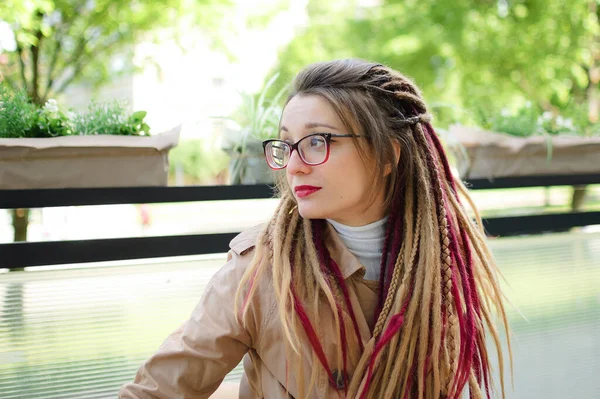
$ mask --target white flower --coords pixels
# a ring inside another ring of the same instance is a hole
[[[507,108],[503,108],[501,111],[501,116],[506,117],[510,116],[510,112]]]
[[[557,125],[561,126],[565,126],[564,123],[565,122],[564,118],[560,115],[558,117],[557,115],[556,121]]]
[[[543,119],[546,120],[551,120],[552,118],[552,113],[548,111],[545,111],[542,115]]]
[[[58,104],[56,100],[54,99],[50,99],[45,103],[44,108],[44,110],[51,113],[55,113],[59,111]]]

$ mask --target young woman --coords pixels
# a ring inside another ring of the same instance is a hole
[[[486,246],[481,220],[462,183],[453,177],[443,150],[428,117],[427,108],[417,87],[407,78],[385,66],[358,60],[343,60],[310,65],[298,74],[281,118],[279,139],[264,142],[266,160],[271,168],[283,171],[280,186],[281,201],[270,222],[244,232],[231,241],[227,264],[213,277],[194,313],[139,370],[134,383],[126,384],[119,393],[122,399],[171,398],[207,398],[218,388],[226,374],[243,359],[245,371],[239,389],[239,398],[458,398],[467,390],[473,398],[490,397],[491,381],[485,330],[490,332],[498,351],[501,390],[504,397],[503,359],[491,311],[496,310],[507,325],[493,258]],[[478,227],[472,220],[458,197],[460,193],[475,212]]]

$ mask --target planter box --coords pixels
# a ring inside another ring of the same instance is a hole
[[[600,172],[600,137],[558,136],[554,136],[550,139],[544,136],[534,136],[526,138],[515,137],[503,134],[486,131],[480,129],[461,126],[451,126],[449,136],[458,142],[449,146],[457,156],[457,168],[462,179],[469,179],[486,178],[491,180],[496,177],[550,175],[591,174]],[[548,160],[548,144],[551,139],[551,156]]]
[[[0,139],[0,189],[86,188],[99,187],[166,186],[168,177],[168,151],[178,143],[180,126],[170,131],[148,137],[99,135],[95,136],[70,136],[51,138],[18,138]]]

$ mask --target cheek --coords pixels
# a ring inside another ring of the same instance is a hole
[[[365,197],[369,195],[371,188],[370,182],[362,178],[362,176],[356,176],[356,178],[352,179],[348,184],[347,196],[349,200],[361,202],[365,199]]]
[[[345,207],[363,200],[365,188],[365,180],[361,172],[355,169],[353,165],[344,164],[343,166],[336,167],[332,173],[328,173],[326,179],[326,185],[327,189],[326,193],[327,199],[326,204],[322,205],[326,208],[334,208]]]
[[[287,183],[287,185],[291,192],[292,191],[293,191],[294,180],[294,176],[291,174],[287,172],[287,168],[285,172],[285,180]]]
[[[340,179],[350,190],[353,196],[362,196],[364,192],[370,192],[374,186],[374,177],[372,171],[367,168],[363,163],[362,160],[357,160],[341,169]]]

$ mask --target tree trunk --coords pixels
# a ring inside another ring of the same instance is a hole
[[[581,210],[585,201],[585,198],[587,190],[587,186],[585,185],[581,185],[583,186],[573,186],[573,192],[571,204],[571,211],[576,212]]]
[[[600,36],[594,33],[589,44],[589,49],[592,56],[592,63],[588,70],[588,76],[589,82],[587,90],[588,104],[588,119],[590,123],[597,123],[600,115],[600,105],[598,93],[598,85],[600,82],[600,65],[597,64],[600,59],[600,51],[598,51],[598,47],[600,40]],[[597,13],[597,5],[595,1],[590,1],[588,4],[589,10],[597,28],[599,23]]]
[[[29,217],[30,213],[30,209],[12,209],[12,220],[14,231],[14,242],[20,242],[27,241],[28,229]]]
[[[33,103],[39,106],[43,105],[43,100],[40,95],[39,73],[40,61],[40,50],[43,38],[42,30],[38,30],[36,33],[37,42],[29,48],[32,58],[32,80],[29,93],[30,99]],[[12,220],[14,232],[14,242],[22,242],[27,241],[30,209],[24,209],[21,208],[12,210]],[[26,79],[25,63],[21,61],[21,71],[23,78]],[[44,14],[38,11],[37,16],[41,21]],[[25,79],[24,83],[26,89],[29,85]],[[23,57],[22,52],[19,57]]]
[[[600,118],[600,100],[598,90],[598,85],[600,82],[600,65],[597,64],[600,59],[600,53],[598,50],[598,45],[600,41],[600,36],[594,32],[591,38],[589,45],[592,57],[592,63],[588,70],[589,83],[586,91],[588,103],[588,121],[593,124],[598,122]],[[571,204],[571,210],[574,212],[582,210],[585,199],[587,188],[586,184],[580,186],[573,186],[573,192]],[[594,1],[589,1],[588,4],[589,11],[594,21],[597,29],[598,25],[597,3]]]

